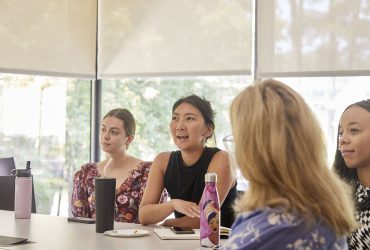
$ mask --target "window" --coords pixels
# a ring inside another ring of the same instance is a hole
[[[175,78],[128,79],[116,80],[107,80],[103,81],[102,95],[102,116],[111,109],[118,107],[123,107],[129,109],[133,114],[137,123],[137,133],[134,141],[130,146],[128,153],[145,160],[152,161],[157,154],[163,151],[169,151],[177,149],[172,140],[169,128],[171,118],[172,106],[179,98],[187,94],[191,93],[203,96],[210,101],[213,108],[216,111],[215,122],[216,127],[215,132],[216,144],[219,148],[224,149],[223,138],[231,133],[231,127],[229,117],[229,107],[236,94],[246,87],[248,83],[252,82],[249,76],[215,76],[211,77]],[[215,143],[210,141],[211,145]]]
[[[359,76],[357,77],[313,77],[291,78],[276,78],[279,80],[289,85],[302,95],[305,100],[311,108],[316,116],[322,128],[327,143],[328,163],[330,167],[334,160],[336,145],[337,128],[341,114],[347,106],[353,103],[370,97],[370,77],[366,76]]]
[[[172,107],[175,101],[186,94],[193,93],[204,97],[211,102],[213,109],[217,112],[215,117],[216,121],[216,145],[223,148],[222,139],[226,135],[231,133],[231,129],[229,119],[229,106],[232,100],[251,80],[246,76],[231,76],[229,77],[210,77],[176,78],[129,79],[117,80],[109,80],[103,81],[102,98],[102,116],[112,108],[121,107],[128,108],[133,114],[137,122],[137,133],[134,143],[130,146],[131,153],[147,160],[152,160],[156,154],[162,151],[174,149],[169,129],[169,125],[171,117]]]
[[[4,60],[0,67],[1,72],[14,72],[75,77],[69,78],[6,74],[0,73],[0,157],[14,156],[17,168],[25,168],[26,160],[30,160],[35,181],[37,207],[38,213],[68,215],[73,174],[86,162],[90,160],[90,115],[91,86],[90,81],[76,78],[82,77],[102,79],[102,116],[112,108],[124,107],[132,111],[137,121],[137,135],[128,152],[145,160],[151,160],[160,152],[175,149],[169,131],[172,105],[179,98],[189,93],[197,94],[210,100],[216,112],[216,146],[225,149],[221,139],[230,134],[229,106],[235,95],[253,81],[249,74],[259,77],[274,77],[292,87],[303,96],[319,120],[328,144],[328,165],[333,162],[336,144],[337,123],[346,105],[370,97],[370,79],[369,72],[369,14],[370,5],[365,1],[301,1],[238,0],[234,1],[154,1],[149,4],[143,1],[99,1],[98,7],[95,1],[62,1],[57,4],[44,4],[45,0],[36,5],[45,9],[42,16],[33,8],[24,8],[24,1],[15,1],[0,10],[5,21],[0,25],[0,34],[5,34],[0,51],[13,60]],[[14,13],[23,13],[26,9],[23,22],[14,22]],[[245,189],[245,182],[241,179],[239,188]],[[30,30],[27,20],[34,24]],[[177,77],[190,74],[195,77]],[[97,40],[100,50],[95,50]],[[206,77],[196,75],[220,75]],[[79,9],[87,10],[81,15]],[[349,75],[354,77],[332,77]]]
[[[89,161],[90,131],[90,81],[73,79],[23,75],[0,74],[0,157],[14,156],[17,168],[25,168],[27,159],[31,161],[32,172],[34,176],[37,213],[60,215],[68,215],[68,207],[69,201],[68,192],[73,174],[82,163]]]

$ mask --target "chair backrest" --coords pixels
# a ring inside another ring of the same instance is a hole
[[[6,176],[11,175],[10,171],[16,168],[13,156],[8,158],[0,158],[0,176]]]
[[[15,176],[9,176],[11,175],[7,176],[0,176],[0,210],[5,210],[14,211],[14,207],[15,189]],[[32,213],[36,213],[36,205],[34,192],[34,188],[33,179],[32,180],[32,206],[31,211]]]

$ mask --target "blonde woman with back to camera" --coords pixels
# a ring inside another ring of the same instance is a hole
[[[349,234],[355,225],[353,205],[345,184],[329,169],[326,160],[326,146],[323,140],[322,132],[318,123],[308,106],[299,94],[283,83],[269,79],[248,87],[235,98],[231,106],[231,118],[235,149],[236,161],[242,174],[249,182],[249,188],[246,192],[237,202],[235,208],[238,215],[233,225],[230,237],[223,245],[223,249],[348,249],[345,235]]]

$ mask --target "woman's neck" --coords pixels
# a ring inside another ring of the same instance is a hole
[[[370,166],[368,167],[357,168],[357,173],[358,179],[361,184],[366,187],[370,187]]]
[[[118,168],[123,167],[127,164],[125,164],[129,159],[129,155],[128,155],[124,153],[120,152],[120,153],[113,154],[109,154],[109,158],[107,162],[108,163],[110,168]]]
[[[203,146],[203,147],[192,150],[184,151],[182,149],[181,153],[182,159],[185,166],[191,166],[195,164],[198,161],[202,154],[205,148],[205,146]]]

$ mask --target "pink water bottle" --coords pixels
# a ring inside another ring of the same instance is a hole
[[[207,173],[205,176],[205,187],[202,196],[200,204],[200,242],[201,246],[206,247],[214,247],[219,245],[220,237],[220,225],[219,227],[220,219],[220,209],[218,192],[216,187],[217,179],[217,175],[214,173]]]
[[[13,169],[12,174],[16,176],[15,181],[15,196],[14,211],[16,219],[28,219],[31,217],[32,197],[32,178],[30,165],[30,161],[27,161],[26,169]]]

